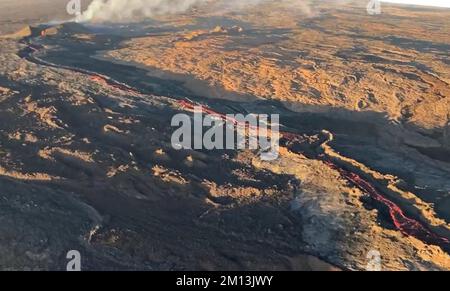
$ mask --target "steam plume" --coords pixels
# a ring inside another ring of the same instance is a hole
[[[128,21],[135,18],[152,17],[162,15],[180,13],[186,11],[197,4],[203,4],[209,1],[207,0],[94,0],[89,6],[87,10],[81,15],[77,17],[76,22],[88,22],[92,21],[101,22]]]
[[[206,5],[209,9],[224,11],[234,11],[244,9],[256,5],[269,2],[287,3],[290,7],[301,10],[305,14],[310,14],[312,0],[93,0],[86,11],[75,19],[78,22],[128,22],[137,19],[139,20],[164,15],[180,13],[184,12],[197,5]],[[350,0],[327,0],[331,3],[342,3]]]

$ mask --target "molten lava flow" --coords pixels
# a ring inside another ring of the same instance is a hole
[[[90,77],[90,79],[102,85],[107,86],[127,92],[133,94],[141,94],[138,91],[126,85],[110,79],[106,79],[106,78],[100,75],[93,73],[92,73]]]
[[[405,215],[398,205],[383,196],[368,182],[358,175],[341,168],[329,160],[325,160],[325,163],[330,167],[340,172],[340,174],[354,185],[366,193],[370,195],[371,198],[387,207],[389,211],[390,216],[395,227],[405,235],[416,237],[420,240],[430,244],[442,246],[447,249],[450,245],[450,241],[446,238],[437,235],[428,230],[426,227],[419,222],[406,216]]]
[[[446,250],[450,250],[450,240],[435,234],[430,231],[419,222],[413,219],[406,217],[402,210],[393,202],[389,200],[382,195],[368,182],[356,174],[341,168],[330,160],[326,159],[323,161],[331,168],[336,170],[346,179],[351,183],[372,197],[376,201],[384,205],[389,209],[389,213],[395,227],[404,234],[415,237],[427,243],[441,246]],[[96,73],[80,69],[64,66],[60,66],[46,62],[39,61],[48,65],[68,69],[89,75],[92,80],[101,84],[105,85],[134,94],[140,94],[139,91],[127,85]],[[224,120],[229,121],[236,125],[241,125],[241,123],[235,119],[213,110],[203,105],[197,104],[187,99],[178,101],[179,106],[192,112],[197,106],[201,106],[203,111],[208,114],[216,116]],[[42,47],[38,45],[29,44],[26,50],[22,51],[21,55],[26,58],[32,54],[38,52]],[[298,134],[287,132],[279,132],[283,138],[292,143],[300,139]]]
[[[181,107],[190,111],[194,111],[196,106],[197,107],[201,107],[202,111],[203,112],[210,115],[217,117],[225,121],[228,121],[234,124],[234,125],[238,125],[239,123],[237,120],[224,114],[219,113],[211,109],[204,105],[199,104],[195,104],[195,103],[189,100],[185,99],[186,100],[182,100],[178,101],[178,105]]]
[[[259,126],[256,126],[244,121],[238,120],[232,116],[220,113],[215,111],[204,105],[198,104],[186,99],[184,100],[179,100],[178,105],[183,108],[192,112],[195,112],[195,107],[200,107],[202,111],[207,114],[218,118],[235,126],[245,129],[245,136],[261,136],[274,137],[272,129],[266,128],[262,130]]]
[[[90,79],[104,86],[108,86],[117,89],[133,94],[138,95],[142,93],[127,85],[106,76],[90,71],[83,69],[73,67],[54,64],[43,60],[33,56],[36,52],[37,53],[45,47],[37,44],[27,43],[28,45],[27,47],[19,52],[19,56],[23,58],[29,59],[30,58],[37,63],[53,67],[66,69],[70,70],[87,75],[91,78]]]
[[[102,85],[108,85],[106,81],[106,80],[99,76],[94,75],[90,77],[90,79]]]
[[[441,246],[445,249],[450,248],[450,240],[446,238],[434,234],[419,222],[406,216],[400,207],[379,193],[371,184],[355,173],[345,170],[323,156],[324,160],[324,163],[333,169],[338,171],[345,179],[366,193],[370,195],[370,197],[388,208],[390,217],[394,225],[399,231],[405,235],[414,237],[426,243]],[[182,100],[178,102],[181,107],[193,111],[195,106],[202,106],[203,112],[220,117],[224,120],[227,120],[227,116],[202,105],[198,105],[191,101],[186,100]],[[300,139],[297,133],[286,132],[280,132],[281,136],[288,141],[293,142]],[[235,119],[234,122],[238,123]]]

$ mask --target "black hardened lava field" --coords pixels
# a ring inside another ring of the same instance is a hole
[[[235,271],[450,270],[450,8],[444,2],[397,4],[375,1],[290,1],[227,1],[217,0],[129,1],[109,0],[77,1],[37,0],[23,4],[0,0],[0,241],[0,270],[173,271]],[[180,285],[212,286],[221,282],[180,277]],[[271,285],[270,277],[248,277],[250,286]],[[246,285],[245,279],[226,277],[224,285]]]

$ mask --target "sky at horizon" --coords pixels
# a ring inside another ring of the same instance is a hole
[[[421,5],[430,6],[443,7],[450,8],[450,0],[381,0],[381,2],[395,3],[402,4],[406,4]]]

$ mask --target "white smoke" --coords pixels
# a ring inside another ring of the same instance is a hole
[[[92,21],[99,22],[115,22],[128,21],[132,19],[148,17],[153,17],[163,15],[180,13],[186,11],[195,5],[200,4],[204,4],[210,0],[95,0],[89,5],[88,9],[75,19],[78,22],[88,22]]]
[[[292,7],[296,7],[301,9],[305,12],[309,11],[309,4],[312,0],[93,0],[86,10],[74,20],[78,22],[127,22],[138,19],[139,20],[164,15],[175,14],[184,12],[198,5],[203,5],[216,11],[234,11],[244,9],[256,5],[272,1],[292,3]]]

